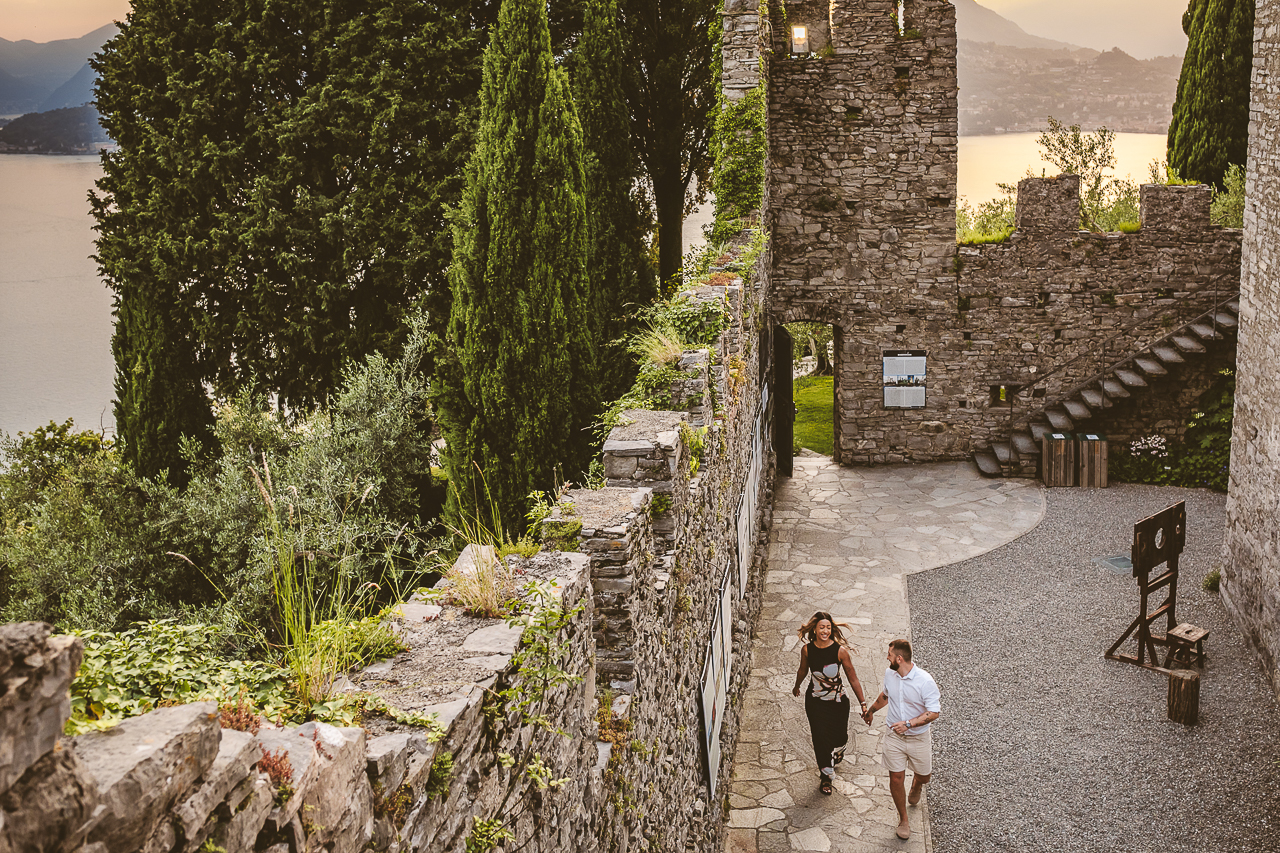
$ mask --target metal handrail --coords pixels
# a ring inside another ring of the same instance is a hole
[[[1156,346],[1171,339],[1208,316],[1216,337],[1218,330],[1217,314],[1233,301],[1240,299],[1238,291],[1190,320],[1159,338],[1143,350],[1128,353],[1123,357],[1108,364],[1096,373],[1060,395],[1054,402],[1046,403],[1037,409],[1024,415],[1027,423],[1054,405],[1059,405],[1126,364],[1132,363],[1138,356],[1150,351]],[[1095,347],[1082,352],[1009,395],[1010,402],[1009,433],[1013,434],[1015,419],[1014,415],[1016,398],[1023,396],[1055,374],[1086,357],[1096,355],[1099,347]],[[1140,326],[1150,323],[1154,318],[1146,318],[1125,326],[1101,342],[1100,348],[1104,359],[1111,343]]]

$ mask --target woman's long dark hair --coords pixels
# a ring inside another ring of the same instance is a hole
[[[846,623],[837,623],[831,615],[824,611],[818,611],[805,623],[798,629],[797,634],[801,639],[807,642],[815,641],[815,630],[818,623],[825,620],[832,624],[832,639],[840,645],[852,649],[851,645],[842,634],[841,628],[849,629],[851,627]]]

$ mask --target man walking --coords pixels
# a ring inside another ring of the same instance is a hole
[[[886,720],[889,727],[882,744],[882,758],[890,776],[890,790],[900,818],[896,833],[900,839],[908,839],[911,835],[906,805],[918,805],[924,784],[929,781],[932,768],[932,757],[930,724],[940,716],[940,693],[935,681],[925,670],[913,664],[910,643],[903,638],[890,642],[887,656],[889,667],[885,673],[883,690],[862,716],[864,721],[870,726],[875,712],[888,704]],[[909,797],[905,790],[905,774],[908,766],[914,775]]]

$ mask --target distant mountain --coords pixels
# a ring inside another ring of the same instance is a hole
[[[1080,46],[1027,34],[1020,26],[973,0],[954,0],[958,39],[976,42],[986,42],[1022,48],[1081,50]]]
[[[1006,15],[1031,32],[1047,34],[1091,48],[1103,50],[1118,46],[1127,53],[1140,59],[1166,55],[1181,55],[1186,51],[1187,38],[1181,27],[1182,16],[1188,5],[1186,0],[1049,0],[1019,0],[1015,3],[1003,3],[1007,8]]]
[[[29,40],[11,41],[0,38],[0,114],[29,112],[40,109],[42,103],[61,87],[82,71],[88,59],[100,50],[103,44],[119,32],[115,24],[107,24],[80,38],[38,43]]]
[[[94,151],[109,141],[98,120],[98,114],[91,105],[23,115],[0,127],[0,151],[12,151],[21,153],[62,154],[86,153]]]
[[[51,94],[41,102],[37,111],[42,112],[62,108],[76,107],[91,103],[94,99],[93,87],[96,81],[96,74],[87,61],[76,74],[60,86]]]
[[[1170,121],[1182,60],[1170,56],[1141,61],[1116,48],[1102,53],[1087,49],[1055,50],[1025,48],[961,40],[958,45],[959,121],[962,136],[1044,130],[1047,116],[1092,130],[1102,126],[1120,132],[1166,133]]]

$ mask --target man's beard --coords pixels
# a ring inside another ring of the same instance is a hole
[[[899,670],[899,662],[895,662],[890,664],[890,669],[896,672],[897,671]]]

